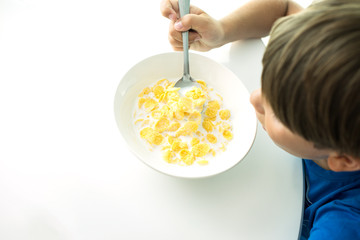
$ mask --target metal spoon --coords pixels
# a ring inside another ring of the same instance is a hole
[[[182,78],[178,80],[174,86],[175,87],[180,87],[179,91],[180,95],[185,95],[185,93],[193,87],[196,87],[201,88],[201,85],[197,82],[190,76],[189,65],[189,46],[188,39],[189,33],[189,31],[182,32],[183,45],[184,61],[184,72]],[[183,17],[184,15],[189,14],[190,8],[190,0],[179,0],[179,5],[180,17]]]

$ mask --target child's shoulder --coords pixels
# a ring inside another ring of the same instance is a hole
[[[304,160],[304,164],[306,177],[306,202],[307,206],[304,213],[304,217],[303,236],[310,235],[310,239],[360,239],[360,230],[359,226],[360,222],[360,171],[352,172],[334,172],[323,169],[310,160]]]
[[[359,191],[353,191],[348,198],[342,199],[337,199],[323,205],[317,209],[316,213],[310,233],[311,239],[355,239],[360,239],[360,230],[359,226],[360,222],[360,188]],[[358,195],[354,195],[355,192]]]

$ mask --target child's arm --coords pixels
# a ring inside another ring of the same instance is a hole
[[[230,42],[242,39],[263,37],[268,35],[273,24],[280,17],[295,13],[302,10],[300,6],[294,2],[289,0],[254,0],[250,1],[227,16],[220,20],[214,19],[202,10],[194,6],[190,7],[190,14],[185,16],[179,20],[177,0],[162,0],[161,7],[161,11],[162,15],[172,20],[169,32],[169,40],[175,50],[182,50],[181,31],[185,31],[191,29],[196,32],[190,32],[189,41],[192,50],[207,51],[213,48],[219,47]]]
[[[316,213],[314,215],[314,220],[311,227],[312,227],[308,234],[311,235],[307,238],[307,234],[303,234],[302,239],[312,240],[333,239],[360,239],[360,215],[359,202],[360,198],[358,194],[359,194],[359,190],[353,190],[355,191],[350,191],[345,194],[353,197],[346,199],[338,199],[325,204],[317,209]]]
[[[292,1],[280,0],[252,0],[224,18],[220,20],[222,23],[225,33],[224,43],[225,41],[226,43],[242,39],[253,38],[257,38],[264,37],[268,35],[273,24],[278,18],[298,12],[302,10],[302,9],[299,5]]]

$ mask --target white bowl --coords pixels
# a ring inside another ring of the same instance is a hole
[[[173,176],[188,178],[199,178],[211,176],[221,173],[231,168],[240,162],[246,155],[253,143],[256,134],[257,122],[255,112],[249,101],[249,93],[238,77],[224,66],[208,58],[198,54],[190,53],[190,73],[193,78],[203,80],[224,98],[224,103],[231,113],[231,120],[233,128],[233,138],[227,146],[226,151],[220,152],[210,161],[208,165],[202,166],[198,164],[194,164],[190,166],[182,166],[175,164],[169,164],[163,160],[157,151],[150,151],[148,145],[140,136],[134,125],[134,112],[137,102],[137,98],[142,89],[153,84],[159,80],[165,78],[171,81],[181,79],[183,68],[183,54],[180,52],[170,52],[149,57],[135,65],[124,75],[119,84],[115,97],[114,108],[116,121],[121,134],[127,143],[131,151],[143,162],[157,171]]]

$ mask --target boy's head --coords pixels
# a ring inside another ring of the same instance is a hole
[[[270,35],[270,40],[263,58],[262,89],[262,97],[276,120],[285,127],[279,131],[289,131],[308,143],[304,148],[312,147],[315,152],[291,151],[294,149],[286,149],[286,142],[280,145],[291,153],[306,158],[319,159],[323,157],[327,159],[330,150],[360,159],[360,0],[323,0],[315,3],[305,10],[297,14],[280,19],[274,25]],[[264,118],[262,123],[276,143],[279,132],[272,133],[266,124],[266,120],[257,109],[259,119]],[[253,105],[255,99],[253,95],[252,99]]]

